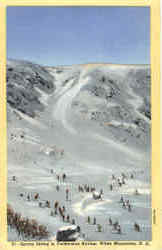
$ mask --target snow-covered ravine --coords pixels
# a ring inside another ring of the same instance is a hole
[[[60,207],[65,206],[66,209],[65,214],[70,216],[70,221],[75,218],[75,223],[79,225],[84,236],[85,240],[151,240],[151,220],[150,157],[144,147],[135,149],[129,145],[124,144],[113,138],[109,131],[105,131],[101,126],[89,120],[83,119],[82,116],[75,117],[73,109],[73,101],[76,100],[79,94],[88,83],[95,80],[90,73],[98,67],[97,65],[80,65],[78,66],[64,67],[62,73],[58,73],[50,67],[49,72],[54,75],[56,88],[55,92],[47,97],[44,93],[39,100],[45,103],[45,110],[39,113],[37,117],[33,119],[19,113],[22,119],[16,119],[12,111],[11,120],[8,126],[8,202],[16,211],[21,213],[23,217],[35,218],[41,223],[47,226],[50,233],[50,240],[55,235],[59,227],[70,224],[57,215],[51,216],[51,210],[54,210],[54,202],[58,200]],[[128,66],[100,66],[104,73],[110,70],[110,75],[121,78],[124,77]],[[85,183],[90,187],[95,187],[97,192],[103,191],[102,200],[93,200],[91,192],[86,192],[84,188]],[[108,220],[111,216],[113,222],[118,221],[121,227],[121,234],[117,234],[109,224]],[[129,200],[131,207],[131,211],[123,207],[120,201],[122,195],[125,201]],[[39,202],[45,203],[47,200],[50,201],[51,208],[39,207]],[[102,232],[97,232],[97,225],[93,225],[94,216],[96,219],[96,224],[102,225]],[[134,222],[139,224],[141,228],[141,233],[134,230]],[[117,179],[122,179],[122,173],[126,176],[124,180],[125,184],[119,185]],[[40,197],[38,201],[34,200],[34,193],[39,193]],[[66,189],[69,188],[69,194],[68,201],[66,201]],[[135,111],[138,107],[137,103],[132,101]],[[63,182],[62,176],[66,172],[67,179]],[[79,185],[83,187],[84,192],[78,190]],[[91,220],[90,224],[86,223],[89,215]],[[26,200],[29,193],[31,200]],[[59,191],[56,190],[56,185],[59,185]],[[137,189],[140,195],[134,194]],[[112,174],[117,178],[113,181]],[[13,181],[13,176],[16,176],[16,181]],[[15,134],[14,140],[10,135]],[[9,240],[14,238],[9,235]],[[14,129],[18,128],[19,133]],[[22,198],[19,193],[23,194]],[[53,151],[53,155],[49,150]],[[58,181],[58,174],[60,178]],[[113,187],[111,191],[111,184]]]

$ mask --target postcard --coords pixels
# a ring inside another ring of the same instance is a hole
[[[1,148],[0,153],[1,181],[1,209],[0,242],[2,249],[42,248],[47,249],[61,249],[71,247],[79,248],[122,249],[145,249],[161,250],[160,235],[161,229],[160,160],[160,0],[123,1],[69,1],[30,1],[6,0],[0,3],[1,22],[0,27],[0,74],[1,78],[0,91],[0,121]]]

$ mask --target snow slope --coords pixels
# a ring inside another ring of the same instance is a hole
[[[80,226],[86,240],[151,240],[151,205],[150,162],[151,158],[150,127],[151,120],[147,117],[150,97],[150,66],[95,64],[86,65],[75,65],[64,67],[49,67],[44,70],[54,78],[55,91],[47,95],[43,89],[39,90],[40,100],[44,106],[44,111],[37,110],[34,118],[29,118],[28,114],[24,114],[9,105],[8,110],[8,201],[14,208],[24,216],[31,218],[35,218],[41,223],[45,224],[50,232],[51,238],[55,235],[59,227],[68,223],[63,221],[59,215],[51,217],[50,213],[56,200],[66,207],[66,215],[70,214],[70,219],[75,219],[76,223]],[[91,192],[78,192],[78,185],[86,185],[95,187],[97,191],[103,190],[103,200],[93,200]],[[37,191],[40,195],[40,201],[44,203],[47,199],[52,203],[51,208],[40,208],[35,200],[27,201],[27,193],[33,197]],[[110,216],[114,223],[117,219],[121,225],[122,235],[114,233],[107,221]],[[97,226],[87,223],[87,216],[96,217],[97,224],[102,224],[102,232],[97,232]],[[129,199],[132,209],[131,213],[119,203],[122,194],[125,200]],[[126,175],[125,183],[120,188],[117,182],[112,180],[112,175],[121,179],[122,173]],[[135,222],[139,223],[142,229],[140,233],[134,231],[133,226]],[[65,188],[69,188],[69,200],[66,201]],[[64,183],[61,177],[64,172],[68,176]],[[137,188],[141,195],[134,195]],[[56,184],[60,187],[60,191],[56,191]],[[12,176],[16,176],[16,181],[12,181]],[[110,190],[110,184],[113,184],[113,191]],[[56,178],[60,174],[60,181]],[[24,197],[19,197],[22,192]],[[130,178],[132,173],[134,178]]]

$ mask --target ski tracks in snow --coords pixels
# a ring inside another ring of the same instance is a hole
[[[61,89],[59,93],[58,91],[59,98],[56,104],[54,112],[54,117],[56,120],[61,122],[65,129],[69,130],[67,131],[73,134],[76,134],[76,131],[67,120],[67,113],[71,106],[72,102],[75,97],[80,91],[81,88],[88,82],[89,78],[90,77],[84,77],[86,70],[83,70],[78,80],[75,78],[69,81],[66,85],[62,91]],[[75,82],[76,80],[76,84],[74,84]]]

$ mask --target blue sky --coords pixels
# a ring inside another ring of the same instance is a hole
[[[45,65],[67,65],[91,62],[102,62],[126,64],[150,64],[150,11],[149,7],[7,7],[7,58],[20,59],[31,61]]]

